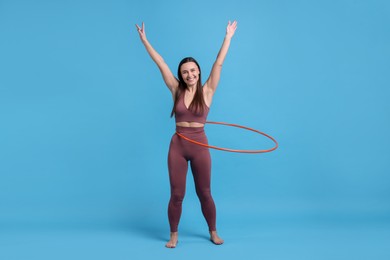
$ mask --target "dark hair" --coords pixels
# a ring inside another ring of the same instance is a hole
[[[201,70],[199,65],[198,63],[194,58],[190,57],[185,57],[187,58],[182,59],[178,66],[178,73],[177,73],[179,81],[179,86],[176,92],[174,99],[174,103],[173,108],[171,113],[171,117],[174,115],[176,107],[177,104],[180,96],[188,87],[184,81],[180,70],[182,65],[189,62],[194,62],[197,66],[199,70],[199,75],[195,93],[194,97],[189,107],[189,110],[197,114],[200,114],[204,112],[206,104],[205,103],[202,88],[201,74]]]

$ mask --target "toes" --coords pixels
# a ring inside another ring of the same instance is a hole
[[[175,248],[177,243],[179,242],[177,241],[176,243],[172,242],[168,242],[166,245],[167,248]]]
[[[214,239],[210,238],[210,241],[216,245],[221,245],[225,242],[221,239]]]

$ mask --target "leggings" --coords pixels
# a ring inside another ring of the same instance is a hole
[[[192,143],[181,138],[178,135],[174,134],[171,140],[168,156],[168,165],[171,193],[168,209],[168,216],[171,232],[177,232],[182,210],[182,202],[185,196],[186,182],[186,178],[188,167],[189,160],[195,184],[196,192],[201,204],[202,213],[206,220],[210,231],[216,231],[216,208],[211,193],[210,185],[211,171],[211,159],[209,149]],[[203,143],[207,143],[207,139],[203,127],[183,127],[177,126],[175,130],[189,138]]]

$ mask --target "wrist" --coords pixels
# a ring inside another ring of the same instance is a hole
[[[232,35],[225,35],[225,40],[229,40],[230,41],[232,37]]]

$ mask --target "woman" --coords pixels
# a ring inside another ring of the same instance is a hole
[[[198,142],[207,143],[207,138],[204,131],[204,126],[212,101],[213,96],[219,83],[222,66],[228,51],[231,39],[233,36],[237,27],[237,21],[229,22],[227,26],[224,40],[221,48],[214,63],[209,77],[203,86],[201,80],[201,71],[199,65],[196,60],[190,57],[184,58],[180,63],[178,67],[178,80],[173,74],[163,59],[147,40],[144,23],[142,23],[142,27],[136,25],[140,38],[148,53],[158,67],[163,77],[165,83],[171,92],[174,102],[171,116],[175,115],[176,127],[176,131]],[[210,236],[210,240],[215,244],[220,245],[224,242],[218,235],[216,229],[216,208],[212,197],[210,188],[211,166],[210,154],[208,148],[197,145],[187,141],[174,134],[171,141],[168,156],[168,167],[171,191],[171,195],[168,207],[168,217],[170,225],[170,239],[166,245],[169,248],[175,248],[178,241],[178,226],[181,214],[182,206],[182,202],[185,194],[186,178],[189,160],[193,175],[197,194],[200,200],[202,212],[208,224]]]

